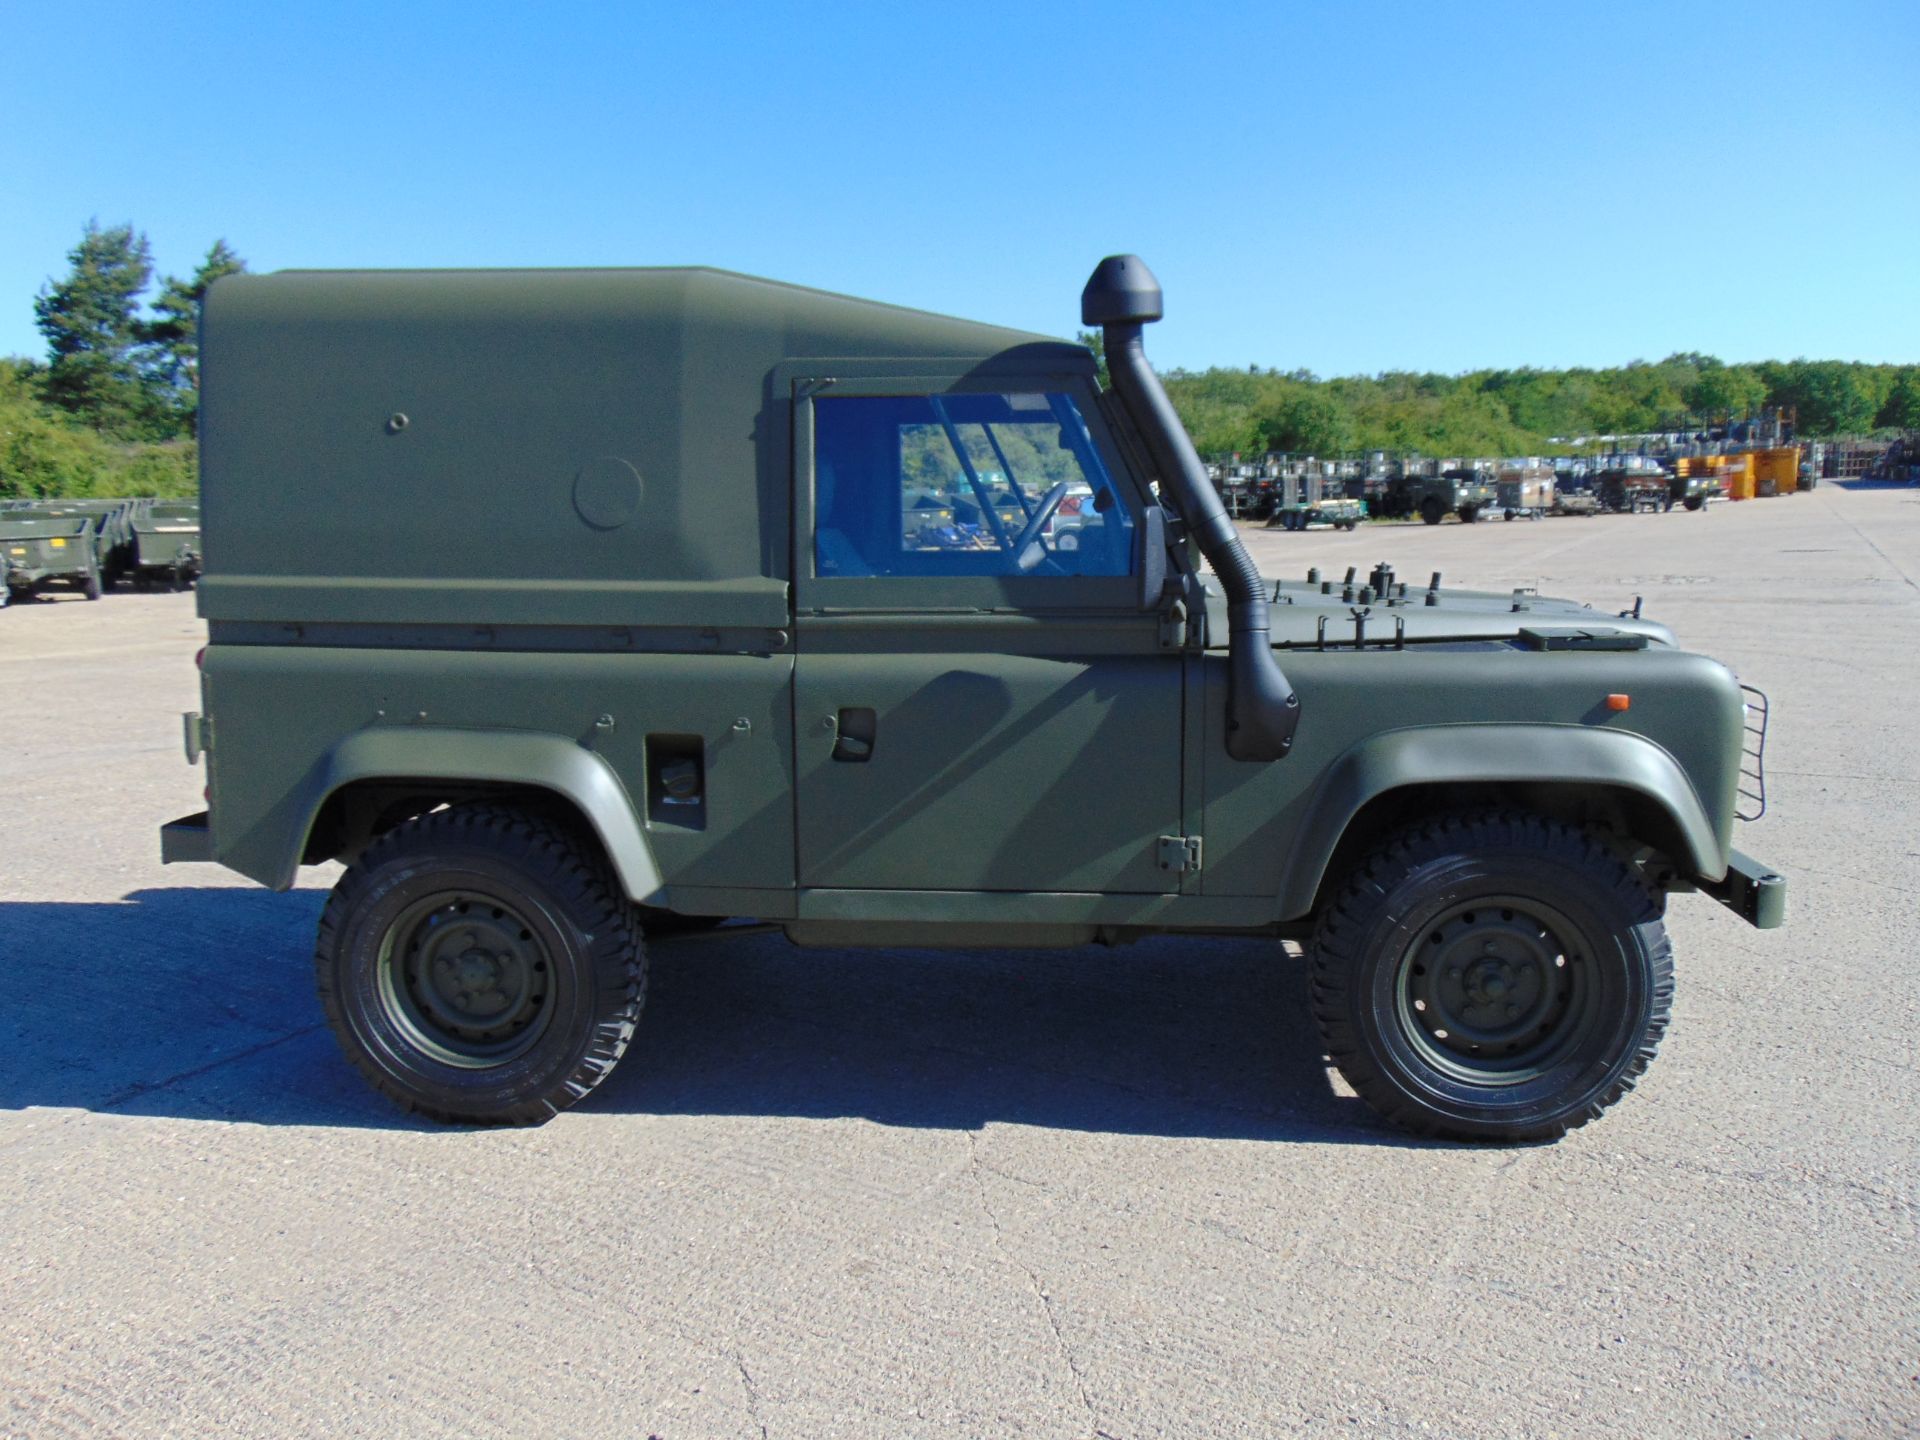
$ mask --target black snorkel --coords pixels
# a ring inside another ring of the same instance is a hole
[[[1299,700],[1279,667],[1270,642],[1269,604],[1265,587],[1212,486],[1164,388],[1145,358],[1142,329],[1163,316],[1162,292],[1154,275],[1136,255],[1104,258],[1087,283],[1082,296],[1082,323],[1101,326],[1110,381],[1146,446],[1159,477],[1169,487],[1192,536],[1221,582],[1229,607],[1229,682],[1226,749],[1237,760],[1264,761],[1282,758],[1290,751],[1300,714]]]

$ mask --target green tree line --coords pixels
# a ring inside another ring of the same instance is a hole
[[[191,495],[197,491],[198,323],[201,302],[212,281],[247,267],[223,240],[215,242],[191,277],[164,276],[148,300],[155,278],[148,238],[129,224],[105,227],[90,222],[69,255],[66,275],[48,281],[33,302],[34,319],[47,345],[45,359],[0,359],[0,497]]]
[[[1742,418],[1766,407],[1783,407],[1795,415],[1800,437],[1815,438],[1920,428],[1920,366],[1803,359],[1730,365],[1710,355],[1685,353],[1615,368],[1480,370],[1458,375],[1404,372],[1323,379],[1307,371],[1214,369],[1166,376],[1169,393],[1202,454],[1285,451],[1332,458],[1377,449],[1420,452],[1429,456],[1541,454],[1568,450],[1574,437],[1680,430],[1707,421]]]

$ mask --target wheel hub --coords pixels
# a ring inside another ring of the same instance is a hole
[[[410,907],[390,929],[386,955],[387,983],[394,1018],[426,1045],[458,1063],[499,1063],[532,1043],[544,1017],[550,971],[546,951],[523,916],[499,900],[484,895],[462,894],[432,898]]]
[[[1401,1015],[1406,1037],[1433,1059],[1478,1073],[1526,1074],[1549,1062],[1566,1041],[1580,987],[1578,958],[1559,938],[1553,920],[1514,900],[1497,898],[1459,907],[1441,917],[1412,947],[1401,969]]]

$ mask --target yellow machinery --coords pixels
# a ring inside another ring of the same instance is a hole
[[[1798,487],[1800,452],[1798,447],[1774,447],[1752,454],[1755,493],[1762,495],[1793,493]]]
[[[1729,499],[1744,500],[1755,498],[1757,491],[1753,461],[1754,457],[1750,451],[1737,454],[1717,457],[1725,461],[1725,469]]]

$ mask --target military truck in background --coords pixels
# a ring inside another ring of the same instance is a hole
[[[346,1055],[399,1105],[455,1122],[540,1122],[592,1092],[633,1042],[646,991],[647,939],[691,926],[776,928],[799,946],[1107,946],[1162,933],[1267,937],[1304,946],[1321,1043],[1361,1097],[1418,1132],[1495,1141],[1551,1138],[1598,1115],[1636,1083],[1669,1021],[1674,961],[1661,917],[1671,896],[1701,891],[1760,928],[1781,923],[1784,881],[1733,846],[1735,818],[1755,816],[1764,728],[1738,679],[1651,619],[1536,596],[1407,583],[1386,564],[1339,584],[1258,574],[1144,353],[1162,291],[1136,256],[1103,260],[1082,292],[1083,322],[1102,331],[1111,389],[1080,345],[707,269],[291,273],[216,281],[203,320],[201,443],[206,517],[200,710],[186,717],[187,759],[206,761],[209,808],[161,828],[164,860],[215,862],[282,889],[308,864],[344,862],[316,940],[319,998]],[[977,543],[952,546],[913,519],[924,494],[973,497]],[[1077,492],[1080,524],[1051,526]]]
[[[1485,473],[1469,468],[1450,468],[1437,475],[1399,475],[1389,481],[1379,504],[1380,512],[1389,518],[1403,519],[1417,516],[1428,525],[1439,525],[1448,514],[1454,514],[1463,523],[1472,524],[1498,500],[1495,485]]]
[[[1617,464],[1597,471],[1594,477],[1592,488],[1603,511],[1620,514],[1656,513],[1671,507],[1671,487],[1668,475],[1655,464]]]

